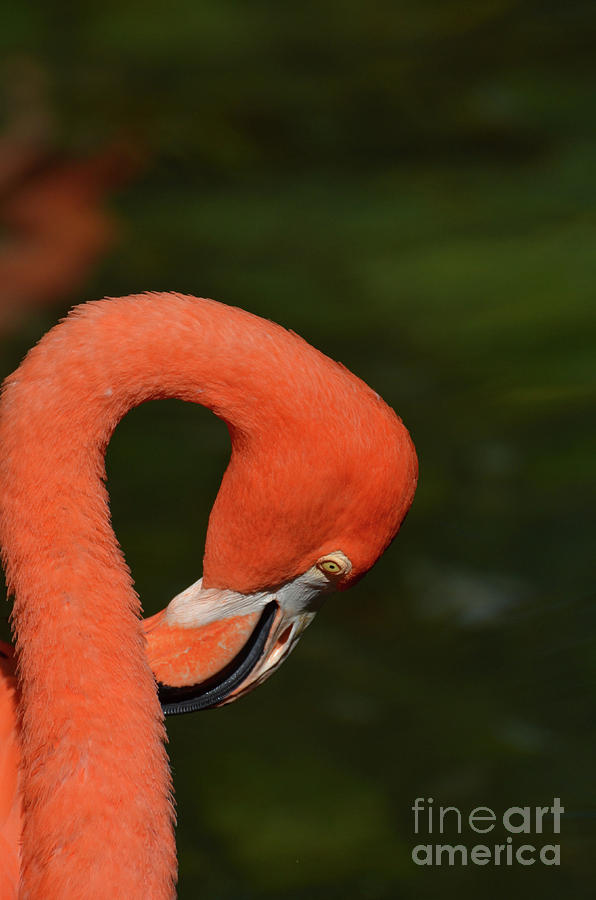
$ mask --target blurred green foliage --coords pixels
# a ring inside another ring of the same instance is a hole
[[[330,602],[287,665],[264,687],[231,708],[170,721],[170,747],[179,806],[180,896],[245,900],[325,898],[547,897],[591,897],[595,803],[593,689],[596,671],[594,589],[596,338],[596,119],[594,115],[596,12],[593,2],[414,0],[368,4],[336,0],[287,4],[183,0],[168,6],[130,1],[78,4],[34,2],[3,6],[0,42],[9,74],[25,58],[46,70],[56,145],[70,152],[89,152],[113,137],[130,139],[147,158],[146,172],[117,199],[121,242],[90,279],[83,298],[165,288],[216,297],[290,326],[371,383],[401,413],[417,444],[421,467],[420,488],[404,531],[376,569],[351,593]],[[114,522],[149,613],[199,576],[206,518],[228,455],[226,428],[203,411],[169,401],[135,410],[119,427],[108,455]],[[564,805],[562,867],[419,869],[409,859],[415,839],[410,808],[417,795],[462,808],[548,804],[559,795]],[[3,344],[2,371],[8,373],[25,350],[77,297],[65,297],[61,309],[34,314]]]

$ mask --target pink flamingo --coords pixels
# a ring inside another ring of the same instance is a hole
[[[407,431],[393,411],[357,377],[278,325],[218,302],[173,294],[149,294],[83,304],[49,332],[5,382],[0,409],[0,540],[9,589],[15,597],[13,619],[17,649],[18,693],[5,646],[0,684],[0,896],[36,898],[169,898],[175,893],[176,865],[170,778],[158,692],[167,713],[228,703],[264,680],[284,660],[330,590],[348,588],[372,566],[396,534],[413,498],[417,475],[416,455]],[[140,604],[110,522],[103,453],[117,423],[134,405],[167,396],[205,405],[228,424],[233,451],[209,520],[202,578],[142,626]]]

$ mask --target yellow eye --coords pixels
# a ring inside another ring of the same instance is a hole
[[[345,575],[351,571],[352,567],[351,563],[347,556],[339,550],[322,557],[317,561],[316,566],[322,573],[335,579]]]

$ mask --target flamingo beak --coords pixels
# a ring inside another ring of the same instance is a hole
[[[159,697],[165,714],[177,714],[224,705],[251,691],[270,676],[288,656],[334,585],[315,566],[304,574],[272,591],[248,595],[226,590],[204,588],[200,580],[172,600],[166,609],[143,622],[149,663],[157,681]]]

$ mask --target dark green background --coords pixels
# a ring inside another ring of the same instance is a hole
[[[289,326],[368,381],[401,413],[418,447],[421,474],[418,493],[403,532],[373,572],[351,592],[331,600],[282,671],[250,697],[223,710],[172,720],[168,726],[179,813],[180,896],[224,899],[557,897],[592,897],[596,803],[594,773],[596,646],[594,636],[596,221],[595,6],[578,0],[406,0],[372,3],[333,0],[293,3],[186,0],[169,5],[123,0],[73,4],[39,1],[1,6],[0,47],[8,65],[32,59],[47,71],[57,147],[73,155],[93,151],[112,137],[128,136],[148,158],[144,174],[114,200],[122,237],[80,293],[29,317],[1,346],[1,374],[10,372],[26,349],[76,300],[167,288],[222,299]],[[229,450],[226,429],[205,411],[165,401],[133,411],[119,428],[107,455],[114,521],[148,613],[200,575],[204,529]],[[409,858],[415,837],[410,809],[417,795],[468,811],[475,806],[548,805],[559,795],[564,805],[561,866],[418,868]]]

